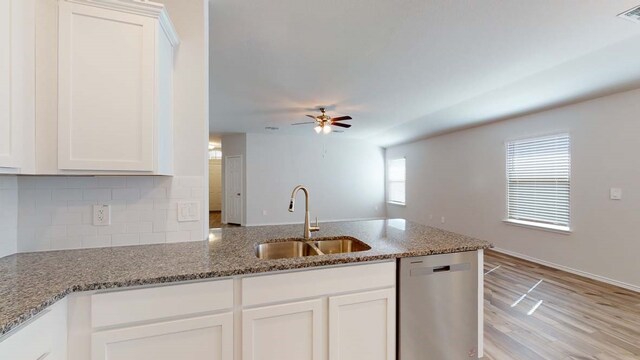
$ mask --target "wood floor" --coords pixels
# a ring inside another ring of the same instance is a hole
[[[640,294],[491,251],[487,251],[485,257],[485,360],[534,359],[549,360],[578,359],[596,359],[600,360],[619,359],[640,359]]]
[[[219,228],[234,227],[239,225],[226,224],[222,223],[221,213],[220,211],[212,211],[210,212],[209,221],[209,228]]]

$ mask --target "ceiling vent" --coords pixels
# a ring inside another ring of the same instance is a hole
[[[633,8],[622,13],[618,15],[618,17],[638,23],[640,23],[640,6],[637,6]]]

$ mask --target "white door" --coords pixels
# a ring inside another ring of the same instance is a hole
[[[216,315],[211,315],[194,318],[171,321],[153,324],[128,327],[119,329],[96,332],[92,334],[92,360],[174,360],[178,359],[201,360],[233,360],[233,313],[228,313]]]
[[[154,133],[155,49],[156,27],[153,18],[63,1],[59,1],[59,83],[58,134],[59,138],[58,165],[61,170],[90,170],[153,171]]]
[[[361,359],[374,360],[395,360],[395,338],[396,334],[395,319],[395,288],[333,297],[329,297],[329,360],[357,360]]]
[[[224,168],[225,166],[225,204],[224,215],[227,223],[236,224],[242,224],[242,220],[243,204],[242,200],[243,174],[242,164],[243,164],[242,156],[229,156],[225,158]]]
[[[263,307],[243,311],[242,340],[242,360],[321,360],[323,356],[323,350],[326,338],[323,334],[322,299]]]

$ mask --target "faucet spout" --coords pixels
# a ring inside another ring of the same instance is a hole
[[[309,192],[307,188],[302,185],[298,185],[293,189],[289,206],[288,211],[293,213],[295,209],[295,198],[298,191],[302,190],[305,195],[305,213],[304,236],[305,239],[310,239],[311,235],[311,232],[319,231],[319,227],[317,221],[315,226],[311,226],[310,222],[309,203]]]

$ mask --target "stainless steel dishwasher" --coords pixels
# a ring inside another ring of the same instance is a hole
[[[474,251],[460,253],[407,258],[402,258],[399,263],[399,287],[398,360],[458,360],[478,357],[478,313],[479,309],[478,280],[478,253]]]

